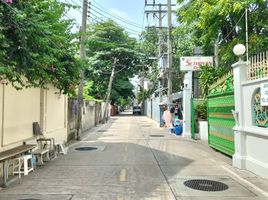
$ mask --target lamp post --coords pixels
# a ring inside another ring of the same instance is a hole
[[[238,44],[234,46],[233,51],[234,54],[239,57],[239,61],[242,61],[243,60],[242,57],[246,51],[246,47],[242,44]]]

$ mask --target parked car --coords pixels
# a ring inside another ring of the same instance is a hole
[[[141,115],[141,107],[139,106],[133,106],[133,115],[137,114],[140,115]]]

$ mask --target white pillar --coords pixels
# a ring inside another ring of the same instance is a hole
[[[183,97],[183,136],[190,136],[191,134],[191,104],[192,86],[192,71],[189,71],[185,74],[184,78],[184,82]]]
[[[243,96],[243,92],[242,83],[247,80],[247,63],[242,61],[240,61],[232,65],[233,69],[234,79],[234,88],[235,106],[235,110],[237,118],[237,122],[235,127],[233,128],[234,132],[235,152],[233,156],[233,166],[237,167],[241,169],[246,169],[246,137],[244,132],[242,131],[244,126],[244,111],[243,107],[244,105]]]

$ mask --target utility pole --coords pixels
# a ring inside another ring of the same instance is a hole
[[[149,10],[145,10],[145,14],[147,15],[147,18],[149,14],[153,14],[154,19],[155,17],[158,18],[158,27],[154,27],[154,26],[147,28],[155,28],[159,29],[158,34],[159,32],[158,47],[158,65],[159,73],[162,68],[161,64],[161,60],[165,59],[164,58],[163,51],[164,40],[163,42],[163,34],[162,29],[164,28],[162,24],[163,18],[164,18],[167,11],[163,9],[163,7],[168,5],[159,3],[157,8],[157,5],[154,0],[152,4],[147,3],[147,1],[145,1],[145,6],[151,7],[154,9]],[[163,81],[164,77],[158,77],[158,84],[159,98],[161,103],[163,100],[162,83],[162,79]]]
[[[144,65],[142,65],[142,70],[141,83],[140,81],[141,86],[142,98],[142,107],[141,105],[142,110],[142,114],[144,114],[144,109],[145,111],[144,106],[145,102],[144,101],[144,90],[145,92],[144,87],[144,81],[145,77],[144,70]]]
[[[158,81],[159,79],[158,86],[159,96],[160,102],[164,101],[162,97],[163,89],[162,83],[165,78],[165,73],[162,71],[166,72],[167,68],[171,65],[168,64],[169,60],[167,58],[167,67],[165,64],[166,58],[163,46],[166,45],[163,39],[163,29],[167,27],[163,27],[163,20],[166,16],[167,12],[169,17],[169,12],[170,14],[170,31],[167,31],[171,33],[172,29],[171,20],[171,13],[173,12],[171,9],[172,6],[176,6],[176,4],[171,4],[171,0],[168,1],[169,4],[164,4],[160,3],[156,5],[155,0],[153,0],[153,3],[147,3],[147,0],[145,2],[145,6],[152,8],[148,10],[145,10],[145,14],[148,16],[149,14],[153,14],[153,17],[158,19],[158,27],[153,26],[148,28],[155,28],[159,29],[159,33],[158,54],[158,68],[160,73],[159,74]],[[171,47],[171,51],[170,53],[172,57],[172,46]],[[171,45],[172,45],[172,41],[171,40]],[[172,90],[171,88],[171,92],[172,94]],[[169,72],[172,73],[172,71]],[[169,76],[170,78],[170,73]],[[172,84],[171,87],[172,89]]]
[[[168,55],[167,59],[168,63],[168,102],[171,107],[172,103],[172,71],[173,67],[172,52],[172,15],[171,4],[171,0],[167,0],[167,7],[168,13],[167,11],[168,19],[168,38],[167,36],[168,44]]]
[[[163,44],[164,44],[163,40],[162,23],[163,16],[161,10],[162,12],[162,4],[159,4],[159,52],[158,57],[160,60],[163,55]],[[163,88],[162,83],[162,78],[158,80],[159,84],[158,86],[159,92],[159,98],[160,102],[163,102],[163,95],[162,86]]]
[[[86,46],[85,48],[86,32],[87,21],[88,11],[88,0],[83,0],[83,4],[82,21],[82,25],[80,29],[80,35],[81,33],[80,40],[80,58],[82,61],[85,60],[86,56]],[[81,139],[82,125],[82,115],[83,99],[83,95],[84,77],[84,70],[82,70],[80,74],[80,82],[78,90],[78,108],[77,127],[77,135],[76,139],[79,140]]]
[[[107,93],[105,102],[104,113],[104,117],[102,118],[106,118],[108,111],[108,107],[111,94],[113,79],[114,79],[115,69],[116,64],[118,61],[118,59],[116,58],[114,58],[112,69],[112,71],[109,81]]]

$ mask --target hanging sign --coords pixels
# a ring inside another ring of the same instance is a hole
[[[261,86],[261,90],[260,88],[261,92],[261,106],[268,106],[268,82],[266,83],[262,83]]]
[[[180,60],[180,70],[183,71],[199,71],[201,66],[204,65],[208,65],[213,66],[213,57],[209,56],[204,57],[200,56],[195,56],[197,57],[181,57]]]

